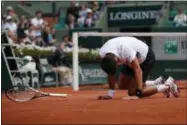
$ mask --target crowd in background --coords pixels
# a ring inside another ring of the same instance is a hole
[[[43,47],[52,46],[58,46],[56,47],[61,49],[68,48],[72,49],[72,45],[71,38],[68,36],[64,36],[62,37],[62,41],[58,42],[56,42],[55,35],[55,29],[54,29],[48,25],[48,24],[42,17],[42,12],[39,10],[35,12],[35,17],[31,18],[32,19],[27,19],[24,15],[20,15],[18,16],[14,10],[14,8],[10,6],[9,5],[6,9],[6,13],[2,15],[2,31],[8,32],[7,33],[9,40],[10,43],[18,44],[23,45],[34,45]]]
[[[35,17],[29,19],[24,16],[26,15],[17,15],[16,12],[13,7],[9,6],[6,9],[6,14],[5,12],[2,16],[2,31],[6,31],[9,37],[9,41],[12,43],[17,44],[21,44],[25,45],[32,44],[43,47],[50,46],[56,46],[59,48],[69,48],[67,49],[71,50],[72,46],[71,38],[68,36],[62,36],[62,43],[61,41],[57,43],[55,37],[55,29],[54,29],[47,24],[49,23],[43,20],[42,15],[42,11],[39,10],[35,12]],[[70,6],[67,10],[66,17],[66,26],[64,26],[68,29],[81,28],[87,28],[94,27],[96,23],[96,22],[99,18],[100,14],[102,11],[105,4],[110,4],[110,2],[106,2],[100,3],[96,1],[88,2],[85,3],[80,5],[78,1],[70,1]]]
[[[100,3],[96,1],[92,1],[91,3],[91,7],[89,7],[87,3],[79,5],[79,2],[71,1],[70,7],[67,9],[66,18],[67,16],[66,23],[66,28],[68,29],[81,28],[94,27],[97,20],[99,19],[100,13],[102,10],[104,6],[102,5],[104,4],[98,4]]]
[[[19,15],[19,17],[11,6],[8,6],[7,9],[7,13],[3,15],[2,24],[2,30],[7,32],[11,42],[18,44],[34,44],[40,46],[49,46],[54,44],[55,42],[55,30],[50,27],[49,27],[48,23],[43,20],[42,16],[42,12],[38,10],[38,11],[35,12],[35,17],[31,18],[32,19],[28,19],[23,15]]]
[[[174,20],[173,20],[177,28],[178,27],[183,26],[187,26],[187,16],[182,9],[178,9],[178,14],[175,16]]]
[[[2,15],[2,30],[7,31],[9,37],[11,42],[18,44],[35,44],[35,45],[44,47],[45,46],[57,46],[62,48],[66,47],[68,48],[72,48],[72,45],[71,40],[69,36],[64,36],[63,35],[62,40],[64,42],[56,43],[55,34],[55,29],[49,26],[47,22],[42,18],[42,12],[39,10],[35,12],[35,17],[28,19],[23,15],[17,15],[13,7],[9,6],[6,9],[6,13]],[[65,23],[66,21],[66,26],[64,26],[68,29],[81,28],[90,28],[95,26],[97,21],[100,17],[103,10],[106,5],[109,5],[125,3],[125,1],[94,1],[86,2],[81,4],[77,1],[70,1],[70,7],[67,8],[66,18]],[[177,14],[173,20],[174,24],[175,23],[176,27],[183,26],[187,26],[187,17],[185,13],[184,13],[182,9],[179,9]]]
[[[88,28],[93,27],[95,26],[97,21],[100,17],[101,12],[103,11],[105,6],[108,5],[116,4],[120,3],[124,3],[126,1],[91,1],[87,3],[84,3],[80,5],[78,1],[71,1],[70,7],[67,9],[66,18],[67,16],[66,23],[66,27],[67,29],[82,28]]]

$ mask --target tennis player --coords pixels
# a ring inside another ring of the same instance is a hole
[[[115,93],[115,85],[116,83],[120,86],[124,84],[129,84],[128,91],[129,96],[124,98],[125,99],[137,99],[148,96],[153,95],[160,92],[164,92],[167,96],[171,93],[173,96],[177,97],[179,96],[179,92],[177,86],[174,82],[174,79],[171,77],[166,78],[162,77],[160,77],[155,80],[151,82],[146,82],[147,79],[150,73],[153,68],[155,61],[155,55],[151,49],[142,41],[134,37],[115,37],[117,38],[113,38],[108,41],[101,47],[100,51],[100,55],[102,59],[101,64],[101,68],[107,73],[109,86],[108,94],[103,96],[99,96],[98,99],[112,99]],[[122,68],[120,74],[119,79],[116,78],[116,72],[117,68],[122,65]]]

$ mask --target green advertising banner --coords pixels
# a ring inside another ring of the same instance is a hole
[[[161,13],[160,9],[161,10],[162,5],[153,5],[149,6],[140,6],[116,7],[108,7],[108,26],[111,27],[115,27],[132,26],[146,26],[155,24],[156,20],[160,18]]]
[[[165,74],[173,77],[174,79],[179,80],[183,80],[187,79],[187,60],[174,60],[168,61],[162,60],[164,61],[156,61],[155,66],[151,74],[150,78],[154,78],[154,79],[163,74]]]
[[[82,84],[96,84],[105,83],[107,82],[106,75],[100,67],[100,64],[98,63],[95,63],[91,64],[83,64],[79,65],[79,83]]]
[[[156,61],[155,66],[152,72],[149,77],[149,79],[155,79],[164,74],[171,76],[175,79],[178,80],[182,80],[187,79],[187,60],[174,60],[170,61]],[[93,84],[102,84],[100,83],[106,84],[107,82],[106,74],[104,73],[100,67],[100,64],[98,63],[90,63],[88,64],[80,64],[79,67],[79,81],[80,85]],[[2,82],[1,80],[2,86],[2,90],[4,90],[7,88],[11,87],[13,84],[12,82],[11,84],[10,78],[7,78],[6,76],[10,76],[9,75],[5,75],[5,77],[4,77],[2,77]],[[55,76],[52,77],[53,79],[46,78],[50,75],[49,74],[44,77],[45,82],[47,82],[49,83],[44,85],[54,85],[55,82],[50,82],[55,80]],[[7,70],[8,71],[6,68],[2,68],[2,72],[7,74]],[[16,81],[16,79],[14,79],[15,83]],[[18,83],[19,81],[19,80],[17,81]],[[4,67],[6,67],[5,65]],[[4,63],[3,64],[4,66]]]
[[[175,79],[178,80],[182,80],[187,79],[187,60],[173,60],[171,61],[156,61],[155,66],[151,73],[149,77],[149,79],[155,79],[164,74],[167,75],[171,76]],[[107,83],[107,80],[106,75],[102,70],[99,63],[95,63],[91,64],[81,64],[79,68],[79,83],[83,85],[88,84],[106,83]],[[119,73],[118,74],[119,76]]]

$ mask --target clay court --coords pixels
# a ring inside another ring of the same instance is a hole
[[[187,93],[186,84],[181,84],[183,89],[180,90],[181,94],[180,98],[165,98],[162,93],[160,93],[150,97],[138,100],[121,100],[122,97],[127,96],[127,91],[121,90],[117,91],[114,100],[97,100],[97,96],[100,95],[106,94],[107,89],[97,89],[93,86],[85,87],[81,87],[82,91],[74,92],[69,88],[46,88],[42,89],[43,91],[61,93],[67,93],[69,94],[68,98],[52,97],[45,97],[39,98],[23,103],[19,103],[13,102],[7,99],[2,92],[2,124],[187,124]],[[95,89],[89,89],[94,87]]]

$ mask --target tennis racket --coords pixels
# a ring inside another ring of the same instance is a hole
[[[6,97],[11,100],[17,102],[23,102],[27,101],[40,97],[50,96],[59,97],[67,97],[67,94],[53,93],[49,93],[40,91],[33,88],[29,86],[21,85],[17,86],[13,86],[12,88],[6,90],[5,93]]]

